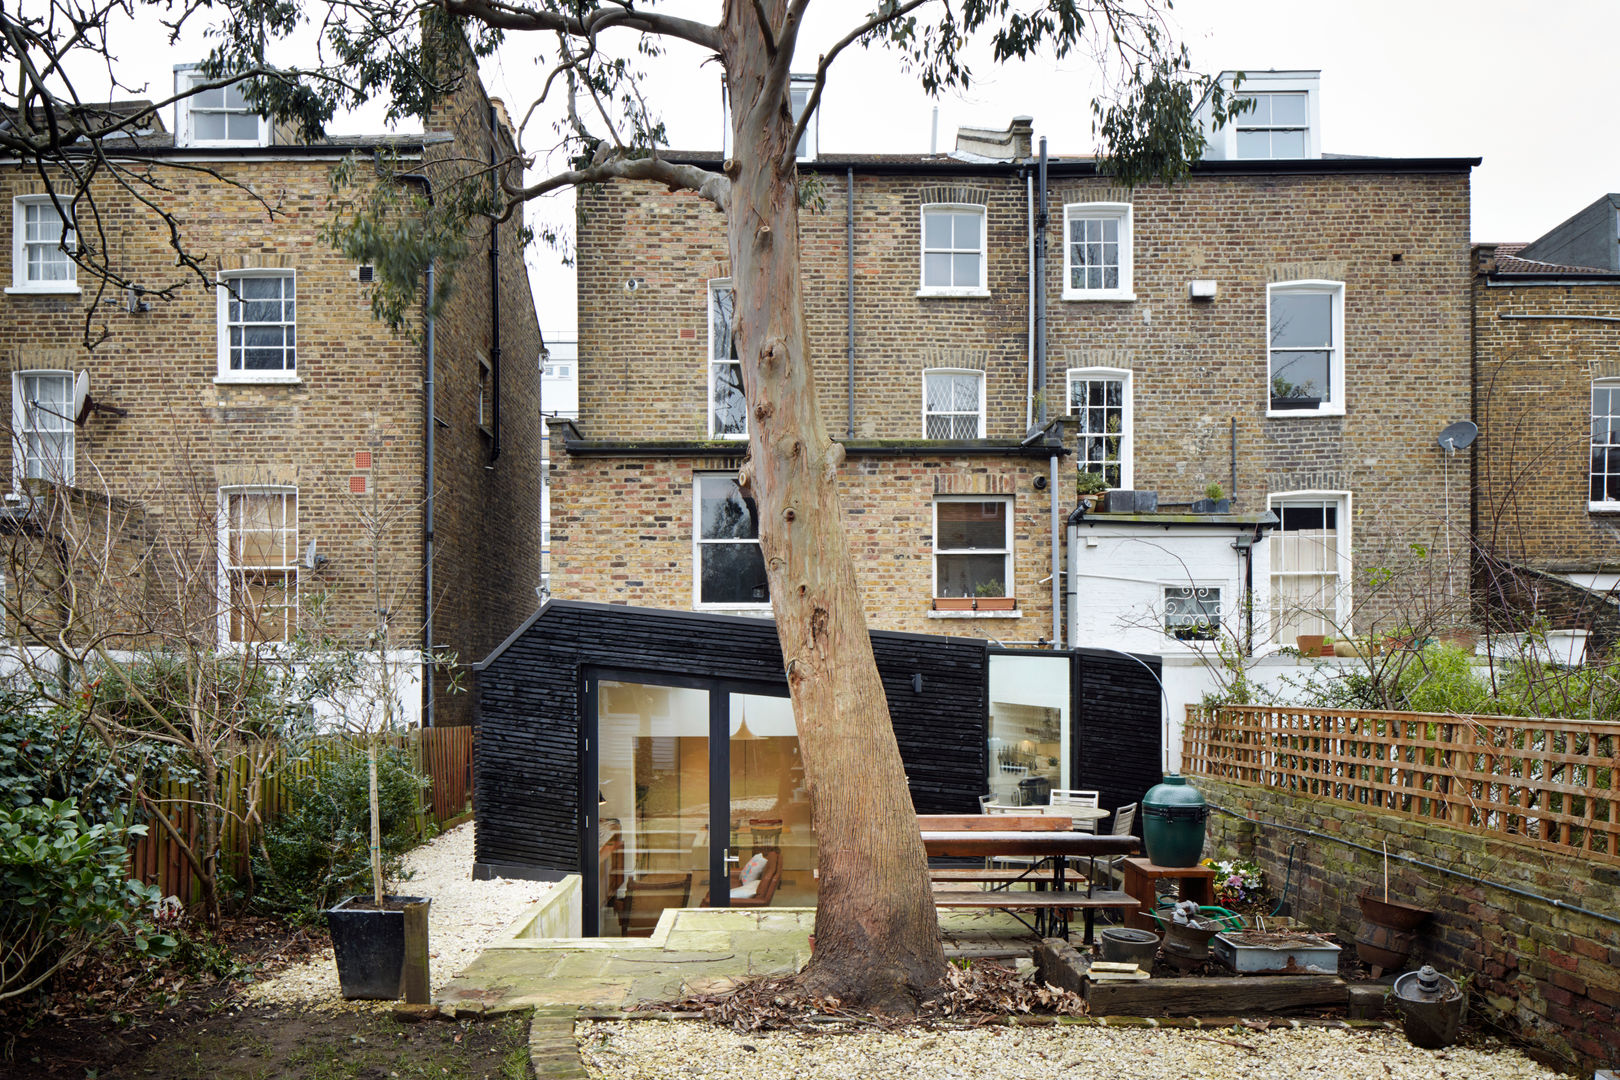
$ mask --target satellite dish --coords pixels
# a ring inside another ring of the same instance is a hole
[[[303,561],[303,566],[312,571],[320,569],[327,561],[326,557],[317,554],[317,543],[315,539],[311,539],[304,554]]]
[[[87,370],[81,370],[75,379],[71,414],[75,425],[82,425],[86,419],[92,407],[89,395],[89,374]]]
[[[1447,426],[1438,437],[1438,445],[1449,454],[1461,449],[1465,449],[1471,445],[1478,436],[1479,430],[1476,424],[1467,420],[1461,420]]]

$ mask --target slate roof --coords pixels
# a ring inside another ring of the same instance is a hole
[[[1495,272],[1501,274],[1523,274],[1577,276],[1613,276],[1613,271],[1604,268],[1588,267],[1551,263],[1518,257],[1518,253],[1529,247],[1528,243],[1504,243],[1496,245]]]

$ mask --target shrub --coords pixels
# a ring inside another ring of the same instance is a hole
[[[309,917],[351,893],[370,891],[368,767],[364,753],[346,753],[291,781],[287,791],[287,809],[269,823],[251,863],[257,888],[254,904],[264,911]],[[382,858],[385,878],[398,879],[403,854],[418,841],[416,826],[421,813],[421,795],[430,780],[411,771],[406,753],[395,748],[378,754],[378,778]]]
[[[154,929],[151,919],[162,899],[157,889],[128,877],[127,836],[144,832],[144,826],[125,827],[121,814],[110,821],[92,823],[70,802],[51,799],[17,807],[0,807],[0,1000],[24,994],[44,984],[58,968],[91,949],[128,946],[140,952],[161,956],[173,948],[175,939]]]

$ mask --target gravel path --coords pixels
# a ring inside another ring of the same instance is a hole
[[[795,1080],[861,1080],[896,1077],[1051,1080],[1342,1080],[1375,1076],[1381,1080],[1553,1080],[1557,1075],[1509,1048],[1420,1050],[1395,1033],[1309,1027],[1258,1032],[1109,1029],[1091,1027],[995,1028],[836,1035],[743,1034],[697,1021],[650,1021],[579,1023],[576,1030],[589,1075],[600,1080],[759,1080],[763,1077],[791,1077]]]
[[[473,824],[468,821],[405,855],[405,868],[413,874],[396,892],[432,897],[429,919],[430,976],[437,989],[470,963],[479,951],[527,907],[542,898],[550,887],[548,883],[500,879],[476,882],[470,878],[473,861]],[[392,1002],[345,1001],[340,995],[333,953],[330,946],[305,961],[286,968],[247,990],[247,999],[258,1003],[297,1004],[319,1009],[353,1011],[392,1006]]]

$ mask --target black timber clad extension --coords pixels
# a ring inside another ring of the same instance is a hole
[[[1162,729],[1161,692],[1162,665],[1159,658],[1148,654],[1137,659],[1115,653],[1084,649],[1076,651],[1074,666],[1077,735],[1072,744],[1076,755],[1071,770],[1077,788],[1099,790],[1101,806],[1111,810],[1140,800],[1147,790],[1162,780]],[[1133,832],[1141,836],[1141,816],[1139,812]]]
[[[660,673],[786,686],[774,621],[553,600],[475,669],[476,715],[475,791],[476,863],[572,872],[579,862],[580,704],[587,668],[643,672],[652,681]],[[979,640],[878,632],[870,635],[918,813],[974,812],[987,775],[987,645]],[[921,674],[921,690],[915,692],[913,676]]]

